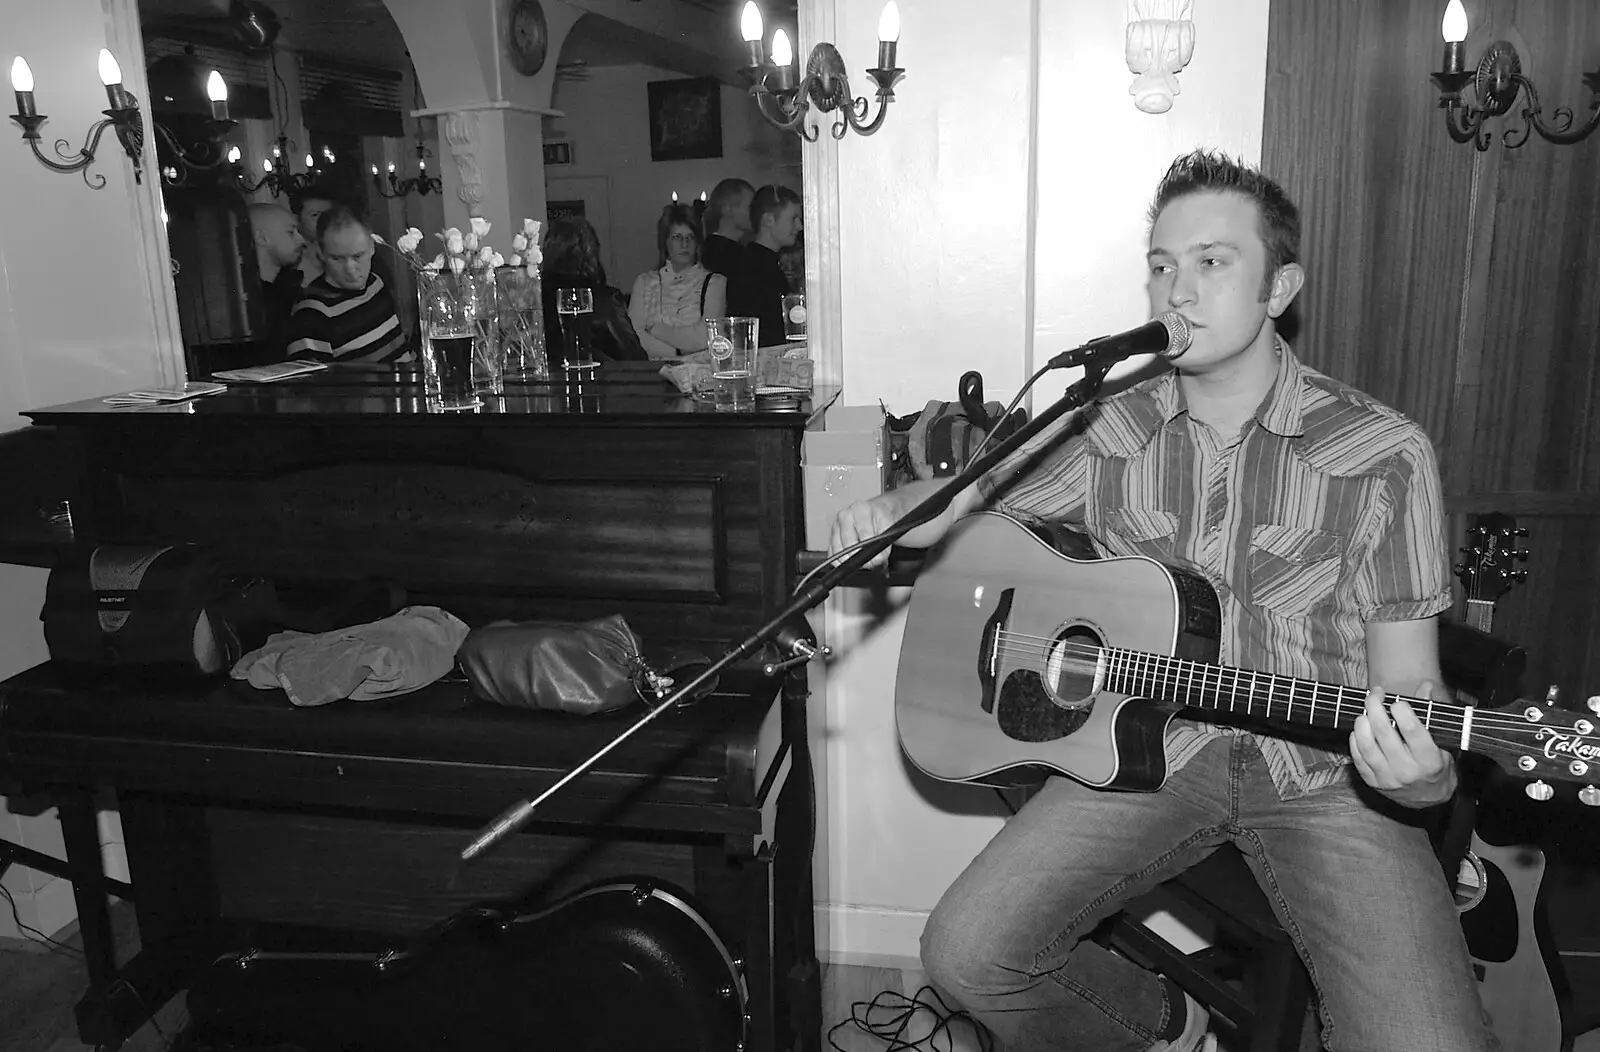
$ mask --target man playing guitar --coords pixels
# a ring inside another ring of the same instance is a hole
[[[1415,422],[1297,361],[1275,325],[1302,287],[1298,211],[1279,186],[1254,170],[1206,151],[1174,162],[1156,193],[1148,251],[1150,312],[1176,311],[1192,324],[1193,343],[1168,372],[1100,401],[960,495],[945,515],[908,533],[901,543],[924,547],[941,539],[958,516],[984,505],[1019,517],[1079,525],[1105,555],[1145,555],[1205,576],[1221,599],[1223,664],[1370,689],[1346,750],[1333,751],[1244,727],[1177,719],[1166,736],[1167,781],[1154,793],[1103,792],[1058,776],[1032,797],[945,893],[922,935],[923,960],[932,980],[993,1031],[1010,1052],[1055,1049],[1185,1052],[1208,1047],[1206,1012],[1175,985],[1084,939],[1102,918],[1229,841],[1239,847],[1296,945],[1320,994],[1324,1042],[1332,1052],[1473,1052],[1494,1047],[1475,989],[1456,911],[1417,811],[1448,800],[1456,785],[1455,767],[1404,701],[1385,702],[1385,693],[1441,698],[1436,615],[1451,605],[1438,470],[1430,441]],[[841,511],[830,542],[835,552],[886,529],[932,492],[935,482],[907,485]]]

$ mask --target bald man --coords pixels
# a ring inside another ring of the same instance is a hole
[[[300,272],[295,268],[307,247],[295,217],[287,209],[275,204],[256,203],[249,206],[249,216],[264,295],[268,340],[272,350],[281,357],[286,346],[288,321],[301,292]]]

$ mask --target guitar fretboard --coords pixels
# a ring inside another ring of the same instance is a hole
[[[1348,731],[1364,711],[1366,690],[1279,675],[1209,664],[1121,648],[1102,648],[1106,688],[1120,693],[1158,699],[1183,706]],[[1465,746],[1464,737],[1470,733],[1469,707],[1392,694],[1388,700],[1406,700],[1437,742],[1453,746]]]

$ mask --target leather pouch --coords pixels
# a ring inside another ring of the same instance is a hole
[[[541,622],[495,622],[470,632],[456,656],[475,695],[483,700],[511,707],[588,715],[618,709],[638,700],[649,671],[642,657],[639,640],[620,614],[585,623]]]

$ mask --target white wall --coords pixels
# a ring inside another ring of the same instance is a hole
[[[24,145],[16,127],[8,121],[0,142],[0,339],[0,431],[25,425],[20,410],[126,389],[159,380],[155,308],[143,264],[144,251],[135,227],[131,165],[111,133],[105,134],[93,171],[107,177],[106,188],[92,191],[79,175],[48,171]],[[54,0],[47,6],[20,0],[0,0],[0,25],[7,27],[1,51],[7,71],[13,54],[25,55],[35,75],[37,108],[51,118],[41,129],[47,153],[56,138],[67,138],[76,149],[108,103],[96,72],[98,49],[112,46],[131,90],[144,95],[140,62],[109,29],[99,0]],[[39,618],[46,573],[41,569],[0,565],[0,676],[10,676],[46,658]],[[53,933],[73,918],[69,884],[15,866],[4,878],[26,924]],[[12,815],[0,800],[0,836],[60,855],[60,833],[55,818]],[[16,935],[8,910],[0,909],[0,936]]]
[[[979,16],[961,0],[904,0],[899,64],[908,70],[884,127],[869,140],[850,136],[839,147],[845,403],[884,403],[897,415],[919,408],[930,398],[953,399],[961,372],[981,369],[989,395],[1008,400],[1034,366],[1052,353],[1144,320],[1145,209],[1156,183],[1173,156],[1200,144],[1259,160],[1263,108],[1268,0],[1213,0],[1196,4],[1196,47],[1172,111],[1156,117],[1134,109],[1124,57],[1125,4],[1119,0],[1064,4],[1040,0],[991,0]],[[1001,823],[999,803],[989,790],[913,781],[895,741],[892,702],[901,620],[875,614],[868,594],[845,589],[829,603],[828,639],[842,652],[827,674],[826,725],[817,744],[827,771],[818,940],[831,960],[914,961],[926,912]],[[851,67],[869,52],[881,6],[879,0],[838,0],[838,42]]]
[[[575,187],[606,179],[608,229],[597,228],[609,281],[627,293],[638,273],[657,266],[656,224],[674,189],[686,205],[724,178],[741,177],[758,187],[775,181],[800,192],[799,139],[770,127],[760,116],[746,94],[724,85],[721,90],[723,153],[721,158],[656,162],[651,159],[646,85],[651,81],[682,79],[683,74],[641,65],[590,68],[586,79],[558,79],[552,105],[566,116],[546,119],[545,141],[571,141],[574,164],[544,169],[549,200],[565,200]],[[595,210],[591,202],[590,217],[594,222]]]

